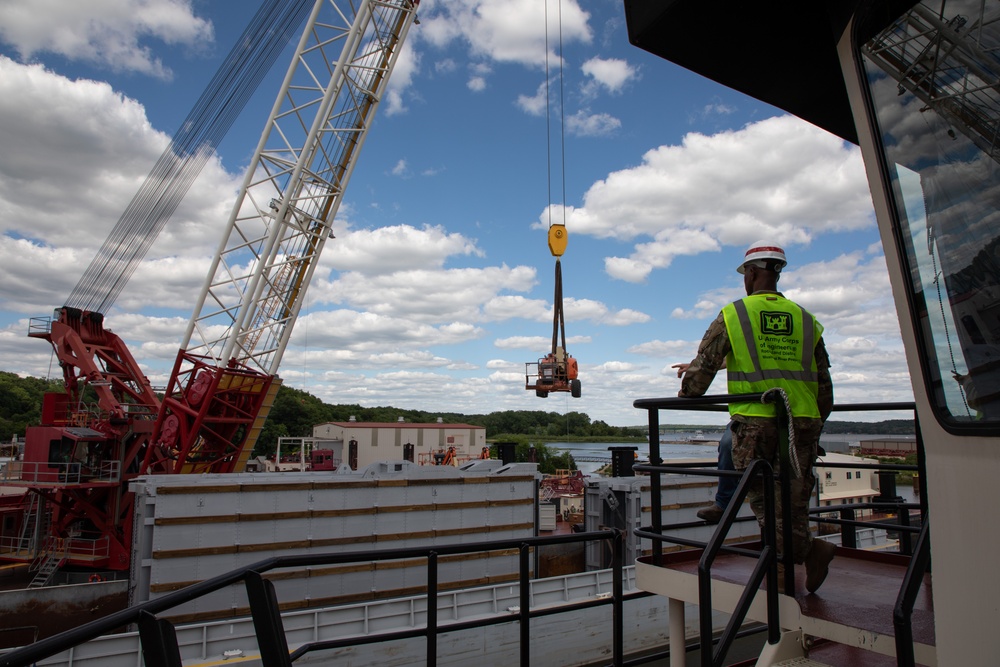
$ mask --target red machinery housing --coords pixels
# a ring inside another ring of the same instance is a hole
[[[36,561],[40,554],[64,564],[114,570],[128,568],[134,505],[127,484],[136,476],[153,473],[227,473],[242,469],[251,448],[245,446],[262,424],[265,405],[278,387],[271,377],[249,369],[235,367],[220,369],[182,351],[163,400],[156,394],[119,337],[103,327],[102,315],[63,307],[56,311],[57,319],[42,325],[36,320],[29,335],[50,341],[57,355],[67,393],[48,393],[44,399],[41,424],[27,428],[23,459],[10,465],[4,483],[28,488],[19,506],[13,509],[20,522],[16,535],[5,536],[4,557]],[[28,546],[37,535],[48,535],[40,549]]]

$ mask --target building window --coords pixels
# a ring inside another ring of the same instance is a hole
[[[856,471],[855,476],[856,479],[861,479],[861,471]]]

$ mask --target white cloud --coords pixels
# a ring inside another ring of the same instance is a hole
[[[601,371],[612,373],[630,373],[643,368],[630,362],[614,361],[608,361],[588,369],[588,370]]]
[[[611,277],[635,283],[644,281],[652,270],[667,268],[678,255],[695,255],[719,250],[719,243],[709,234],[703,230],[680,229],[667,229],[656,234],[653,241],[636,245],[633,253],[629,258],[609,257],[605,259],[605,270]]]
[[[639,166],[614,172],[588,189],[581,207],[568,207],[564,216],[573,232],[627,241],[648,237],[654,241],[637,244],[631,257],[607,257],[605,270],[615,278],[641,283],[653,269],[668,267],[673,257],[718,250],[722,246],[741,246],[767,235],[789,245],[809,243],[817,234],[863,229],[872,225],[873,215],[865,174],[858,149],[792,116],[779,116],[748,125],[742,129],[713,135],[687,134],[680,145],[664,146],[648,151]],[[549,214],[545,211],[534,226],[542,227]]]
[[[551,350],[551,338],[544,336],[514,336],[509,338],[497,339],[493,342],[497,348],[506,349]],[[566,339],[567,346],[578,344],[589,343],[592,339],[588,336],[571,336]]]
[[[524,367],[524,364],[519,362],[515,362],[499,359],[491,359],[485,365],[487,369],[494,370],[512,371],[516,369],[521,371]]]
[[[625,350],[626,352],[643,356],[654,357],[679,358],[687,360],[693,357],[697,351],[698,341],[673,340],[669,341],[653,340],[631,346]]]
[[[436,73],[447,74],[456,71],[458,67],[457,63],[452,58],[446,58],[436,61],[434,68]]]
[[[421,13],[421,37],[439,48],[454,40],[463,40],[474,56],[504,63],[515,63],[540,68],[546,63],[545,37],[546,23],[545,4],[532,0],[453,0],[437,3]],[[563,1],[559,8],[559,23],[555,23],[555,14],[551,15],[549,21],[550,38],[548,58],[551,66],[559,62],[553,47],[560,34],[564,44],[577,42],[591,43],[592,31],[588,24],[589,14],[581,9],[577,0]]]
[[[608,314],[601,320],[601,323],[612,326],[625,326],[635,324],[646,323],[652,319],[648,314],[632,309],[625,308]]]
[[[313,313],[300,317],[293,335],[297,343],[316,347],[369,352],[391,349],[425,347],[436,345],[452,345],[481,337],[485,332],[471,324],[457,322],[435,325],[428,324],[401,316],[394,316],[344,309]]]
[[[589,109],[582,109],[566,118],[566,129],[570,134],[578,136],[606,136],[613,133],[621,127],[621,121],[608,113],[590,113]]]
[[[595,57],[586,61],[581,67],[583,72],[592,79],[591,83],[595,84],[611,93],[620,93],[628,82],[634,80],[637,76],[637,70],[626,61],[621,59],[606,59]]]
[[[83,2],[60,0],[9,0],[0,4],[0,39],[14,47],[24,60],[43,52],[53,53],[71,60],[81,60],[117,71],[132,71],[168,80],[172,73],[143,41],[153,39],[195,50],[203,48],[215,39],[212,24],[194,15],[190,0],[90,0]]]
[[[398,56],[395,62],[392,73],[386,88],[384,107],[379,110],[389,116],[400,114],[407,112],[404,100],[404,93],[412,86],[415,75],[420,71],[421,55],[415,47],[413,41],[405,40]]]
[[[336,250],[324,257],[324,263],[339,271],[364,270],[366,274],[390,274],[399,271],[442,267],[448,258],[457,255],[482,257],[483,253],[472,240],[458,233],[450,233],[440,226],[426,226],[420,229],[407,225],[395,225],[371,229],[352,229],[348,227],[336,230]]]
[[[437,323],[454,321],[473,322],[489,319],[483,314],[483,307],[503,291],[527,291],[535,283],[533,267],[497,267],[430,270],[409,270],[383,274],[369,274],[359,271],[345,272],[332,282],[314,281],[313,290],[317,303],[347,305],[375,314],[400,316],[428,323]]]
[[[516,102],[517,106],[522,110],[532,116],[544,116],[547,108],[548,103],[545,82],[543,81],[532,96],[519,95]]]
[[[45,312],[64,301],[170,140],[151,128],[141,105],[113,91],[109,85],[83,79],[72,81],[36,65],[21,65],[0,56],[0,169],[0,207],[5,213],[0,221],[0,302],[6,308],[24,312]],[[235,176],[226,173],[217,159],[210,159],[118,300],[123,309],[153,303],[175,306],[183,299],[185,309],[192,307],[187,288],[200,286],[210,255],[218,244],[219,221],[228,217],[238,184]]]
[[[538,299],[531,299],[517,295],[499,295],[489,300],[483,307],[484,315],[491,320],[505,320],[515,318],[521,318],[534,321],[551,320],[552,314],[551,304],[544,300]]]

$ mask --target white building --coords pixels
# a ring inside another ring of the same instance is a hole
[[[338,465],[347,464],[355,471],[377,461],[405,460],[424,465],[460,465],[472,459],[479,459],[487,446],[485,427],[465,424],[446,424],[439,418],[436,423],[408,423],[401,418],[396,422],[358,422],[352,417],[348,422],[330,422],[317,425],[313,428],[313,450],[332,450],[334,460]]]
[[[834,453],[828,453],[817,460],[816,473],[818,480],[818,506],[826,507],[870,502],[874,496],[879,494],[878,473],[872,469],[852,468],[822,468],[822,462],[842,464],[846,463],[877,464],[878,460]],[[861,514],[870,513],[870,510],[866,510]]]

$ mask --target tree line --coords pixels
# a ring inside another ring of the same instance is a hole
[[[310,437],[315,425],[327,422],[347,421],[352,417],[361,422],[395,422],[402,418],[409,423],[434,423],[439,418],[446,423],[462,423],[484,427],[491,440],[512,441],[526,444],[530,439],[545,440],[598,440],[641,439],[645,437],[641,429],[611,426],[601,420],[591,420],[589,416],[579,412],[561,413],[538,411],[502,411],[485,414],[468,415],[452,412],[433,412],[398,408],[390,406],[364,407],[357,404],[329,404],[303,390],[282,385],[277,394],[273,406],[254,450],[255,455],[273,455],[280,437]],[[61,380],[44,380],[30,377],[22,378],[13,373],[0,371],[0,442],[10,442],[14,436],[23,437],[27,426],[40,424],[43,395],[47,392],[64,392]]]
[[[433,423],[440,417],[444,423],[462,423],[485,427],[489,439],[497,441],[513,441],[527,446],[528,442],[553,441],[640,441],[646,438],[644,426],[620,427],[612,426],[601,420],[592,420],[587,414],[575,411],[563,414],[543,411],[511,410],[469,415],[452,412],[432,412],[398,408],[390,406],[364,407],[357,404],[329,404],[303,390],[281,386],[254,451],[255,455],[272,455],[280,437],[309,437],[315,425],[327,422],[347,421],[352,417],[361,422],[396,422],[401,417],[410,423]],[[13,436],[23,437],[28,426],[40,423],[43,394],[47,392],[63,392],[61,380],[46,380],[30,377],[22,378],[13,373],[0,371],[0,442],[10,442]],[[823,430],[827,433],[914,434],[913,420],[889,420],[881,422],[828,422]]]

